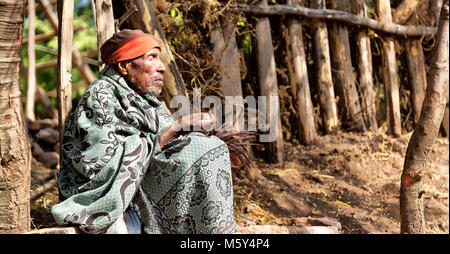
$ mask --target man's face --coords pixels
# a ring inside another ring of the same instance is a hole
[[[155,96],[160,94],[163,84],[164,77],[165,67],[161,60],[161,53],[159,48],[153,48],[144,55],[125,64],[127,74],[126,74],[129,84],[137,93],[142,94],[147,93]]]

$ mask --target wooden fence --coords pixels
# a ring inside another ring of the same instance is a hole
[[[259,91],[265,96],[278,96],[278,84],[271,30],[279,28],[279,24],[271,24],[269,16],[274,15],[284,15],[287,20],[286,42],[288,55],[289,80],[298,113],[296,125],[299,129],[297,138],[304,145],[312,144],[319,135],[315,125],[314,114],[314,107],[311,97],[310,80],[317,82],[321,123],[325,133],[332,133],[339,129],[363,132],[368,130],[377,132],[377,127],[373,76],[372,55],[369,34],[373,30],[381,37],[383,44],[381,50],[382,80],[384,88],[388,133],[396,137],[401,135],[400,96],[396,53],[394,48],[395,42],[404,43],[410,87],[410,99],[414,124],[418,120],[427,85],[424,55],[421,40],[424,36],[433,36],[436,32],[436,27],[419,27],[400,25],[392,22],[400,22],[411,15],[411,10],[405,10],[401,19],[393,17],[389,0],[377,0],[377,20],[368,17],[367,8],[364,0],[350,0],[352,14],[344,11],[344,1],[336,0],[327,1],[328,5],[322,0],[308,0],[309,8],[299,6],[297,0],[286,0],[285,4],[275,5],[268,5],[267,0],[262,0],[253,5],[227,5],[227,11],[239,12],[258,17],[255,28],[256,34]],[[96,0],[94,5],[99,42],[99,46],[112,35],[114,18],[122,23],[126,19],[130,26],[156,35],[162,44],[163,61],[169,68],[166,74],[165,95],[166,103],[175,95],[186,95],[186,89],[155,14],[149,0],[130,0],[118,1]],[[211,43],[213,47],[213,55],[218,64],[226,73],[221,80],[221,86],[224,96],[242,96],[238,53],[233,23],[220,19],[216,24],[210,24]],[[33,79],[37,69],[56,65],[55,61],[35,66],[30,60],[28,70],[24,65],[21,69],[28,79],[27,116],[33,120],[34,90],[51,115],[55,116],[55,111],[48,102],[48,97],[57,94],[53,92],[45,93]],[[32,37],[34,33],[29,33],[28,44],[31,49],[35,41],[43,40],[59,34],[61,40],[66,36],[58,25],[58,18],[52,9],[49,0],[38,0],[39,5],[54,28],[54,33]],[[74,84],[72,88],[91,83],[96,78],[84,59],[93,55],[92,51],[82,53],[70,45],[72,62],[84,78],[82,84]],[[312,33],[312,46],[315,69],[317,74],[308,73],[305,48],[302,29],[305,25],[310,26]],[[280,120],[279,122],[276,141],[267,145],[273,161],[283,161],[283,140]],[[63,8],[68,8],[69,2],[58,1],[61,22],[69,22],[67,29],[75,32],[81,28],[71,26],[70,16],[66,21]],[[280,104],[266,104],[267,119],[280,118]],[[448,104],[443,124],[444,134],[448,136]],[[349,26],[353,28],[356,48],[352,48],[349,35]],[[66,77],[60,77],[58,87],[71,80]],[[34,16],[34,7],[29,4],[29,17]],[[59,112],[66,103],[62,99],[59,106]],[[29,50],[29,59],[33,59],[33,50]],[[63,59],[58,50],[59,64]],[[245,105],[237,105],[243,111]],[[316,75],[312,80],[308,75]],[[305,18],[310,22],[302,22]],[[30,22],[30,30],[34,28]],[[352,64],[352,59],[358,60]]]

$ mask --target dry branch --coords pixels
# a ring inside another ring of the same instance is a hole
[[[420,36],[425,35],[427,36],[436,34],[437,29],[434,27],[424,27],[422,26],[414,27],[395,24],[384,24],[376,20],[362,17],[343,11],[328,9],[314,9],[298,6],[281,5],[263,6],[258,6],[238,5],[238,8],[230,8],[230,10],[238,10],[248,14],[265,16],[268,15],[297,15],[311,18],[341,21],[348,24],[370,28],[370,29],[394,35],[407,36]]]

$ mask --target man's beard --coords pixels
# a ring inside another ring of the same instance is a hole
[[[138,91],[139,89],[138,93],[145,94],[143,93],[148,94],[156,97],[159,96],[161,93],[161,88],[154,86],[150,83],[148,84],[146,84],[145,89],[140,86],[139,85]],[[131,83],[135,84],[137,83],[135,78],[133,76],[130,81],[131,81]]]

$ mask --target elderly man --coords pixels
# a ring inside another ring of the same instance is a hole
[[[161,60],[161,52],[156,39],[152,36],[141,31],[127,29],[113,35],[101,48],[102,59],[108,66],[100,73],[100,77],[88,87],[78,105],[72,112],[66,124],[62,149],[61,169],[58,174],[58,184],[60,195],[60,203],[52,207],[52,213],[57,223],[75,225],[86,233],[104,233],[109,231],[135,233],[140,233],[141,229],[146,233],[233,233],[236,227],[233,215],[233,193],[229,151],[225,143],[214,136],[206,136],[197,132],[181,135],[180,130],[195,126],[213,125],[215,119],[204,113],[188,115],[174,121],[166,105],[157,99],[163,85],[165,67]],[[119,221],[125,221],[126,228],[121,231]]]

